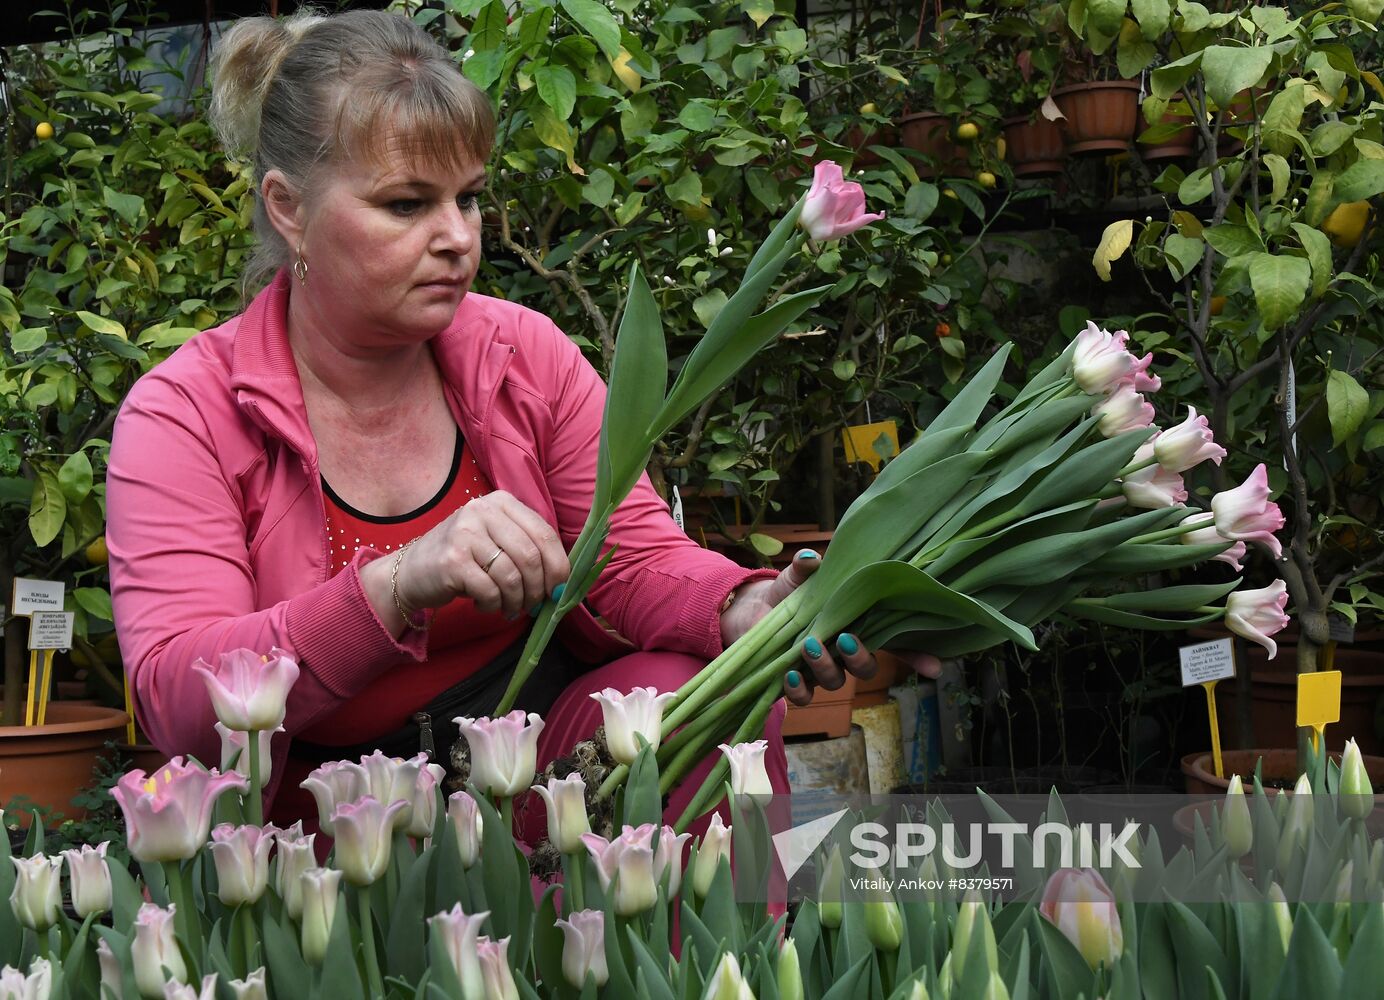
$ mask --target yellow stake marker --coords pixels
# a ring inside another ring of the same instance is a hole
[[[1330,670],[1303,674],[1299,676],[1297,701],[1296,722],[1299,727],[1311,727],[1314,750],[1321,748],[1325,725],[1339,722],[1342,678],[1341,671]]]
[[[865,424],[848,426],[842,432],[845,455],[848,462],[863,462],[869,464],[873,472],[877,474],[883,461],[875,446],[881,437],[885,438],[886,444],[884,450],[889,457],[899,454],[898,428],[895,421],[888,420]]]
[[[1215,774],[1218,778],[1224,777],[1217,711],[1214,692],[1218,680],[1212,680],[1203,683],[1207,701],[1214,768]]]
[[[133,747],[136,743],[135,728],[135,719],[129,674],[127,671],[124,675],[124,689],[125,709],[127,716],[127,744]]]
[[[30,726],[34,724],[35,718],[35,701],[38,689],[38,660],[37,651],[31,651],[30,659],[28,687],[26,705],[25,725]]]
[[[50,692],[52,676],[52,666],[55,653],[54,649],[44,649],[43,655],[42,679],[40,683],[38,706],[38,725],[46,725],[46,714],[50,698]]]

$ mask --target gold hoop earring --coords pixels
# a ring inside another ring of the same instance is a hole
[[[295,258],[291,267],[292,272],[299,282],[305,285],[307,280],[308,270],[308,265],[302,253],[300,244],[295,254]]]

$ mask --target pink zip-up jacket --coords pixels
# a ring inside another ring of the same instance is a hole
[[[191,339],[132,387],[115,423],[107,479],[108,542],[114,610],[125,669],[130,673],[140,724],[165,754],[193,754],[211,766],[221,755],[211,702],[191,664],[243,646],[263,653],[278,645],[298,658],[302,673],[290,696],[285,725],[289,739],[405,659],[426,660],[426,633],[409,630],[398,640],[384,627],[363,593],[358,570],[384,553],[363,547],[348,568],[332,577],[317,453],[286,331],[288,272],[281,272],[242,315]],[[465,296],[451,325],[431,342],[451,411],[488,480],[547,519],[570,549],[589,513],[606,386],[570,340],[549,319],[523,306],[472,292]],[[613,517],[609,538],[619,549],[587,596],[595,610],[639,648],[678,650],[709,659],[721,650],[718,608],[730,591],[748,579],[774,575],[745,569],[699,546],[680,531],[645,476]],[[574,653],[594,661],[623,649],[582,607],[563,621],[564,640]],[[289,740],[273,739],[274,771],[280,775]]]

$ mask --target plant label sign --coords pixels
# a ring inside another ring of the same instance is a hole
[[[29,615],[39,612],[61,612],[63,608],[65,588],[61,581],[49,581],[29,578],[15,577],[12,604],[14,615]]]
[[[55,611],[41,611],[33,613],[29,633],[29,650],[67,649],[71,647],[75,612]]]
[[[1232,639],[1226,638],[1179,648],[1183,687],[1235,677],[1235,668]]]
[[[1296,722],[1299,727],[1312,727],[1318,729],[1326,725],[1339,722],[1342,679],[1342,671],[1333,670],[1299,674],[1296,714]]]

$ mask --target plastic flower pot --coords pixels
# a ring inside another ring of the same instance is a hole
[[[127,723],[124,711],[105,707],[53,702],[49,704],[45,725],[0,727],[0,804],[21,795],[36,805],[47,807],[72,819],[84,818],[85,810],[73,806],[71,799],[92,781],[94,765],[106,742],[121,740]]]
[[[920,176],[934,176],[957,173],[967,162],[967,149],[952,139],[952,125],[949,117],[933,112],[921,112],[904,115],[896,121],[901,145],[918,152],[929,158],[936,165],[920,164],[918,170]]]
[[[1041,117],[1018,116],[1004,120],[1005,158],[1016,176],[1050,176],[1062,173],[1066,154],[1064,136],[1061,124]]]
[[[1053,91],[1053,99],[1065,116],[1067,152],[1077,154],[1101,154],[1127,151],[1134,136],[1138,120],[1138,81],[1114,80],[1075,84]]]
[[[1139,146],[1140,154],[1144,161],[1151,162],[1172,159],[1186,159],[1195,155],[1197,148],[1197,131],[1190,116],[1166,112],[1160,121],[1160,125],[1180,125],[1174,134],[1156,143],[1145,143],[1141,140]]]
[[[1222,754],[1224,777],[1216,776],[1211,752],[1192,753],[1182,758],[1181,766],[1186,780],[1186,791],[1190,794],[1222,795],[1228,790],[1230,776],[1239,773],[1247,793],[1252,787],[1256,763],[1263,757],[1261,774],[1266,794],[1271,796],[1284,792],[1289,793],[1299,774],[1296,748],[1276,749],[1225,750]],[[1384,789],[1384,757],[1363,755],[1363,760],[1372,785],[1378,789]],[[1341,752],[1331,752],[1330,757],[1339,764]],[[1377,802],[1384,803],[1384,792],[1375,796]]]
[[[782,729],[783,736],[815,736],[832,739],[850,735],[852,702],[855,695],[857,680],[854,675],[847,673],[845,683],[838,689],[829,691],[819,687],[815,689],[812,702],[804,707],[788,703]]]

